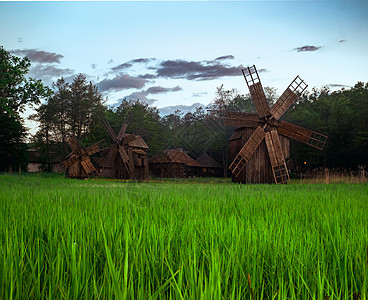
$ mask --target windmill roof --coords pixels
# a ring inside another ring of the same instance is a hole
[[[128,144],[128,146],[138,148],[148,149],[149,148],[147,144],[145,142],[141,136],[132,134],[130,134],[124,137],[124,143],[125,145]]]
[[[184,164],[188,166],[195,167],[201,167],[200,163],[199,163],[190,157],[181,150],[175,149],[170,149],[172,150],[167,150],[149,159],[149,163],[179,163]]]
[[[212,168],[222,168],[221,164],[220,164],[206,153],[203,153],[196,161],[202,165],[203,167]]]

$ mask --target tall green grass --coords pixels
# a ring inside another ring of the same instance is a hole
[[[318,184],[310,185],[294,184],[285,186],[261,185],[171,183],[123,183],[115,181],[93,180],[86,181],[32,176],[0,175],[0,299],[52,298],[59,299],[95,298],[108,299],[160,299],[294,299],[367,299],[368,259],[368,184]]]

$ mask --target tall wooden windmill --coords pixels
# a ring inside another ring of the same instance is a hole
[[[93,176],[99,175],[95,167],[92,163],[90,157],[92,155],[103,150],[104,139],[90,146],[85,149],[80,145],[77,138],[72,134],[67,140],[67,141],[73,151],[67,156],[65,161],[61,163],[62,167],[66,170],[67,177],[76,178],[81,178]]]
[[[101,167],[100,172],[102,176],[125,179],[146,179],[148,176],[148,147],[141,136],[133,134],[126,134],[126,131],[132,117],[132,113],[130,112],[120,128],[118,135],[117,136],[107,120],[103,119],[103,124],[112,139],[114,143],[109,149],[106,155],[99,163]]]
[[[258,179],[244,180],[247,182],[258,183],[269,182],[269,173],[272,173],[273,180],[276,184],[285,183],[289,180],[289,176],[284,154],[286,148],[280,140],[280,135],[302,142],[318,149],[323,150],[327,140],[327,136],[316,132],[290,123],[285,121],[280,121],[281,117],[307,87],[304,81],[298,75],[289,85],[271,109],[268,104],[255,65],[242,70],[243,74],[251,95],[257,114],[250,113],[226,112],[224,116],[225,124],[233,126],[244,127],[249,128],[245,143],[237,153],[229,168],[233,172],[233,177],[237,178],[246,168],[248,163],[256,156],[258,160],[262,160],[269,159],[271,172],[268,172],[267,162],[262,162],[254,163],[252,167],[256,169],[247,170],[258,175],[263,172],[260,176],[253,176]]]

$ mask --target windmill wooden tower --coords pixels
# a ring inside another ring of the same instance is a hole
[[[268,183],[274,181],[276,184],[289,182],[289,175],[285,160],[285,154],[288,150],[288,141],[285,137],[299,141],[318,149],[323,150],[327,140],[327,136],[316,132],[290,123],[285,121],[280,121],[281,117],[296,100],[307,86],[301,78],[297,76],[286,89],[271,109],[268,104],[255,65],[242,70],[243,75],[248,86],[257,114],[250,113],[226,112],[223,117],[226,125],[236,126],[245,128],[246,129],[233,132],[239,138],[230,139],[230,152],[233,152],[233,161],[229,168],[232,172],[234,181],[246,183]],[[239,148],[239,139],[241,143]]]
[[[148,150],[149,148],[142,138],[141,136],[133,134],[126,134],[126,131],[132,117],[130,112],[122,125],[117,136],[107,120],[103,119],[103,124],[112,139],[114,143],[108,150],[104,157],[99,162],[100,168],[100,175],[105,177],[125,179],[143,180],[148,178]]]
[[[67,176],[71,178],[83,178],[93,176],[97,176],[98,173],[95,167],[92,163],[90,157],[92,155],[103,150],[102,146],[104,143],[104,139],[90,146],[85,149],[80,145],[77,138],[72,134],[67,140],[67,141],[73,151],[67,156],[65,161],[61,163],[62,166],[66,171]]]

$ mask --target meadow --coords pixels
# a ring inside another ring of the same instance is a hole
[[[182,181],[138,183],[107,180],[74,180],[58,177],[6,175],[0,177],[0,299],[241,299],[366,299],[368,283],[368,184],[303,184],[296,182],[286,185],[245,185],[233,184],[228,181]]]

